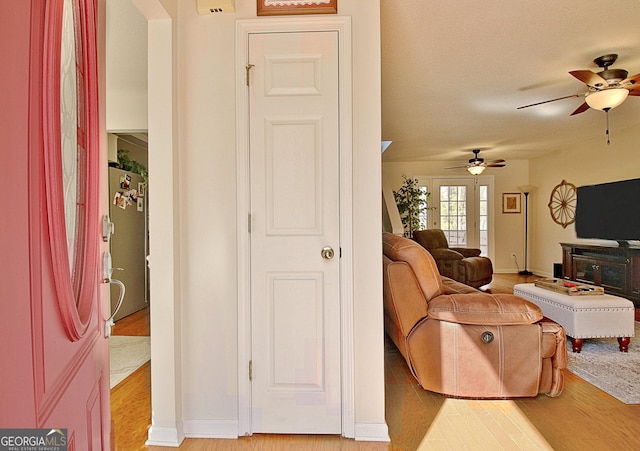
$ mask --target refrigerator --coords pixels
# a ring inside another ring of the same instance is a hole
[[[147,256],[148,252],[148,225],[147,202],[148,194],[144,185],[142,177],[138,174],[115,168],[109,167],[109,184],[110,218],[114,225],[114,232],[110,240],[110,248],[113,268],[120,268],[113,271],[112,278],[121,280],[126,287],[124,300],[114,319],[118,320],[149,306],[149,293]],[[113,312],[118,302],[120,291],[118,285],[111,285],[111,311]]]

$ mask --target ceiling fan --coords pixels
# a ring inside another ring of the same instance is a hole
[[[595,58],[594,63],[603,70],[597,73],[590,70],[576,70],[568,72],[574,77],[586,84],[586,91],[579,93],[522,106],[516,109],[521,109],[575,97],[585,97],[585,101],[570,115],[579,114],[591,108],[607,112],[623,103],[628,96],[640,96],[640,73],[628,78],[628,71],[621,69],[610,69],[618,57],[618,54],[608,54]]]
[[[481,149],[473,149],[474,157],[468,160],[468,162],[457,166],[445,168],[446,169],[457,169],[464,168],[468,170],[472,175],[479,175],[488,167],[502,167],[506,166],[506,161],[503,159],[485,161],[484,159],[479,157],[478,155]]]

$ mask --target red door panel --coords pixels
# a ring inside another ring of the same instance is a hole
[[[69,263],[64,213],[61,207],[64,194],[61,180],[60,85],[60,56],[64,0],[5,0],[0,18],[0,59],[5,63],[0,74],[0,121],[3,125],[3,165],[0,188],[3,213],[0,217],[0,360],[0,430],[10,428],[67,428],[69,450],[101,450],[110,448],[108,341],[103,334],[105,318],[100,303],[100,251],[98,189],[104,182],[98,164],[103,160],[99,136],[96,30],[96,0],[71,0],[75,28],[78,80],[77,124],[78,150],[78,216],[74,263]]]

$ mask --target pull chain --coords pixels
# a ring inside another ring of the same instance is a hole
[[[610,137],[609,120],[609,116],[608,116],[610,108],[606,108],[605,110],[604,108],[606,119],[606,131],[607,141],[607,145],[610,145]]]

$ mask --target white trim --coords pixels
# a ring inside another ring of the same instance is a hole
[[[184,436],[191,438],[205,438],[228,439],[238,439],[238,421],[234,419],[235,420],[190,420],[184,421]]]
[[[179,447],[184,439],[184,435],[179,428],[173,428],[150,426],[148,433],[148,438],[144,445],[151,446]]]
[[[149,239],[153,250],[148,258],[152,274],[160,276],[150,278],[150,289],[154,307],[150,310],[151,326],[151,375],[153,381],[151,387],[151,400],[154,424],[149,430],[147,445],[178,446],[184,438],[182,423],[181,347],[182,339],[180,332],[180,246],[179,213],[179,199],[180,191],[177,162],[177,124],[175,116],[177,106],[176,63],[173,52],[175,44],[174,23],[158,0],[143,3],[148,7],[142,11],[148,20],[148,98],[149,167],[154,174],[154,196],[149,197],[149,222],[154,225],[149,232]]]
[[[248,231],[248,216],[250,209],[248,139],[248,100],[245,80],[249,35],[256,33],[312,31],[337,31],[339,38],[339,66],[340,176],[340,225],[342,257],[341,262],[341,337],[342,405],[342,435],[351,438],[355,437],[354,353],[352,239],[352,107],[351,66],[351,18],[341,16],[323,17],[312,16],[301,18],[281,17],[240,20],[236,22],[236,73],[237,173],[237,198],[238,316],[238,436],[252,435],[251,414],[251,389],[248,377],[248,365],[251,355],[250,276],[250,247]]]
[[[477,179],[479,185],[484,185],[488,187],[488,191],[487,195],[489,200],[488,209],[488,257],[493,261],[495,261],[495,229],[496,225],[495,220],[495,207],[498,202],[494,195],[495,175],[463,176],[413,176],[418,180],[418,184],[424,186],[428,187],[429,192],[433,193],[435,180],[458,179]],[[477,201],[477,190],[476,195],[475,201]],[[479,212],[475,214],[478,216]]]
[[[388,432],[388,427],[386,423],[357,423],[355,426],[355,440],[358,441],[386,442],[390,442],[390,438]]]

